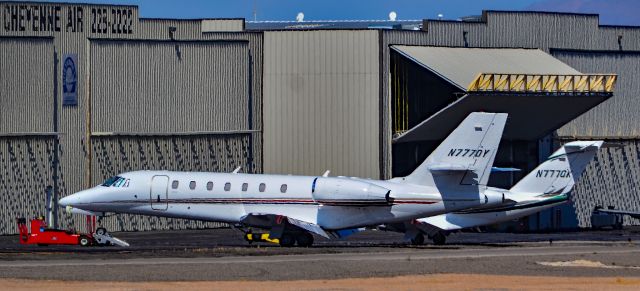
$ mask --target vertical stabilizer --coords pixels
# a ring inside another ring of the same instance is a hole
[[[451,189],[463,185],[471,185],[475,187],[487,184],[492,166],[507,119],[507,113],[486,113],[474,112],[465,118],[462,122],[436,149],[414,172],[404,178],[404,182],[415,184],[433,186],[442,190],[446,188]]]
[[[547,160],[522,179],[514,186],[509,191],[515,194],[523,193],[540,194],[568,194],[582,174],[585,169],[603,144],[603,141],[574,141],[564,145],[550,156]]]

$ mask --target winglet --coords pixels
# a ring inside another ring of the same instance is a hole
[[[323,174],[322,177],[328,177],[330,173],[330,170],[326,170]]]
[[[238,167],[232,171],[232,174],[236,174],[239,173],[240,169],[241,171],[241,167]]]

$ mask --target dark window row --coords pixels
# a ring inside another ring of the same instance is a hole
[[[209,192],[213,190],[214,183],[210,181],[206,183],[206,188]],[[197,187],[196,181],[190,181],[189,184],[189,189],[193,190]],[[264,183],[260,183],[258,189],[260,192],[264,192],[266,189],[266,184]],[[177,189],[179,185],[179,181],[178,180],[174,180],[171,185],[172,189]],[[287,184],[282,184],[280,187],[280,192],[282,193],[286,193],[287,189]],[[224,186],[224,190],[226,191],[230,191],[231,189],[231,184],[230,182],[226,182]],[[242,186],[242,191],[244,192],[248,191],[249,184],[247,183],[243,183]]]

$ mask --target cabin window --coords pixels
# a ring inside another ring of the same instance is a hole
[[[248,190],[248,183],[243,183],[242,186],[242,191],[245,192]]]
[[[230,182],[226,182],[228,183],[225,183],[224,190],[226,191],[230,191],[231,187],[231,183]]]
[[[179,185],[179,181],[178,180],[174,180],[172,183],[172,189],[177,189]]]
[[[193,190],[196,188],[196,182],[194,181],[190,181],[189,186],[190,189]]]
[[[287,189],[287,184],[282,184],[280,188],[281,193],[286,193]]]
[[[266,184],[264,183],[260,183],[259,187],[259,191],[262,192],[264,192],[266,188]]]
[[[209,181],[206,185],[206,189],[209,191],[211,191],[213,188],[213,182]]]

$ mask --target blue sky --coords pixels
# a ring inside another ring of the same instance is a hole
[[[482,10],[524,10],[596,13],[601,15],[600,20],[601,24],[618,25],[640,25],[640,0],[420,0],[368,0],[325,0],[321,1],[287,0],[160,0],[66,0],[62,2],[79,2],[121,4],[131,4],[139,6],[141,17],[154,18],[204,18],[237,17],[253,20],[255,10],[257,20],[294,20],[299,11],[305,13],[305,20],[383,19],[388,18],[389,11],[395,11],[399,19],[436,19],[438,14],[443,14],[445,19],[457,19],[462,16],[479,15]]]

